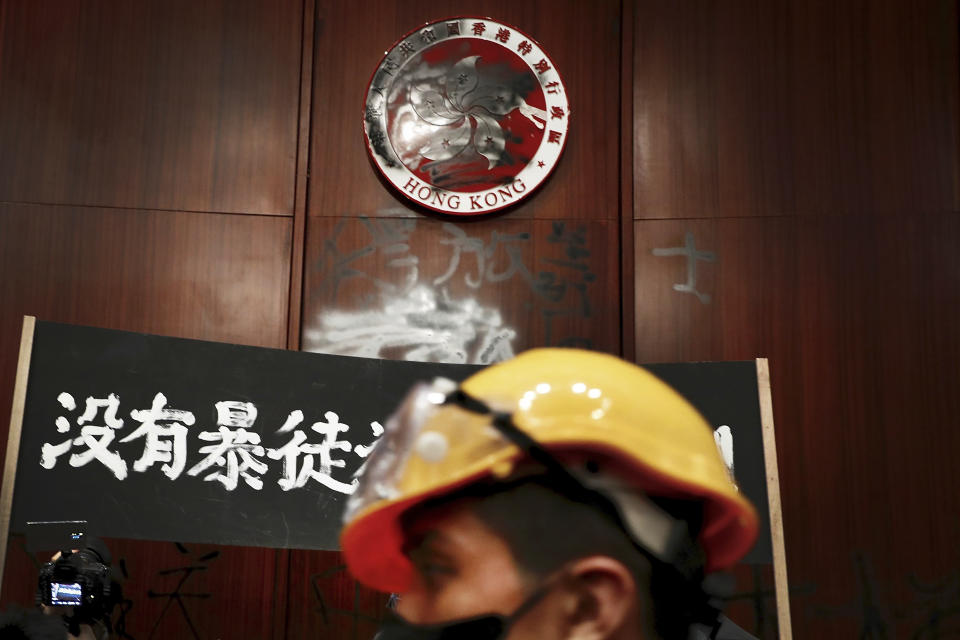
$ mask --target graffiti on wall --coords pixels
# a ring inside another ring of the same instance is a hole
[[[852,565],[856,581],[856,592],[848,602],[837,605],[812,604],[809,608],[809,616],[814,618],[851,620],[859,628],[857,637],[866,640],[892,640],[905,631],[912,640],[931,640],[960,637],[960,567],[931,580],[921,578],[913,573],[907,575],[902,585],[889,585],[878,579],[870,558],[862,550],[853,553]],[[906,601],[894,594],[902,593],[905,583],[911,598]]]
[[[356,221],[341,220],[325,240],[315,267],[317,282],[313,290],[324,302],[322,310],[304,324],[304,348],[309,351],[368,357],[399,357],[406,360],[456,363],[487,364],[513,357],[518,343],[518,330],[505,320],[503,309],[483,302],[519,282],[526,299],[517,306],[539,318],[545,345],[592,347],[590,339],[557,330],[557,317],[592,318],[591,284],[597,280],[591,266],[585,226],[556,221],[545,239],[549,254],[531,261],[532,237],[528,231],[510,234],[495,230],[485,234],[473,232],[468,225],[441,223],[439,241],[424,228],[433,221],[360,218]],[[352,249],[347,225],[362,224],[364,245]],[[429,252],[417,252],[412,248],[416,239],[432,241]]]
[[[678,292],[694,295],[702,304],[710,304],[712,295],[697,290],[697,262],[702,261],[714,264],[717,260],[716,252],[710,251],[705,251],[697,249],[693,234],[687,231],[683,246],[663,248],[653,248],[652,255],[659,257],[673,257],[680,256],[686,258],[686,278],[684,282],[673,284],[673,289]]]

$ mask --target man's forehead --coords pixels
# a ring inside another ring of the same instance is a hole
[[[417,510],[404,517],[404,551],[408,552],[414,549],[443,550],[451,550],[458,547],[474,545],[485,539],[501,537],[486,526],[473,512],[472,507],[475,500],[463,498]]]

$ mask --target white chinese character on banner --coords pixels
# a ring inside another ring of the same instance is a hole
[[[204,481],[219,481],[227,490],[232,491],[237,487],[241,477],[249,487],[259,490],[263,487],[260,475],[268,469],[266,463],[258,459],[265,454],[259,434],[248,431],[257,417],[257,408],[250,402],[223,401],[216,403],[218,430],[199,433],[198,437],[202,440],[215,443],[200,448],[200,453],[206,453],[206,457],[187,471],[189,476],[196,476],[216,466],[216,470],[203,477]]]
[[[120,400],[116,394],[109,394],[107,398],[86,397],[84,413],[77,419],[76,424],[81,427],[80,435],[75,438],[69,438],[57,444],[43,443],[41,450],[41,466],[47,469],[53,469],[59,457],[66,454],[75,446],[87,446],[86,450],[71,454],[69,464],[73,467],[81,467],[96,459],[110,470],[117,479],[122,480],[127,477],[127,464],[117,453],[108,449],[115,436],[115,432],[123,427],[123,420],[116,418]],[[63,391],[57,398],[62,407],[70,412],[76,409],[75,399],[69,394]],[[55,422],[58,433],[68,433],[71,426],[68,419],[60,415]],[[102,424],[86,424],[93,422],[100,413],[103,408]]]
[[[384,427],[377,421],[370,422],[370,424],[374,437],[374,442],[367,446],[357,444],[354,448],[354,453],[361,458],[367,458],[377,444],[377,440],[384,432]]]
[[[354,453],[364,461],[354,474],[354,478],[360,478],[366,469],[367,459],[378,443],[380,437],[385,431],[383,426],[377,421],[372,421],[370,424],[374,436],[374,440],[371,444],[366,446],[357,444],[354,448]]]
[[[354,492],[357,482],[345,483],[334,479],[331,474],[334,468],[343,468],[346,464],[345,460],[333,458],[334,451],[351,452],[352,446],[350,442],[338,439],[339,434],[349,431],[349,426],[340,422],[337,413],[327,411],[324,415],[326,422],[315,422],[310,429],[324,436],[321,443],[307,443],[307,436],[302,430],[297,429],[288,443],[282,447],[268,450],[267,454],[270,458],[283,461],[283,477],[277,482],[284,491],[304,486],[311,478],[330,489],[348,495]],[[296,425],[296,416],[302,422],[302,412],[293,412],[280,431],[288,431]],[[315,466],[314,456],[319,456],[318,465]],[[298,458],[301,462],[298,468]]]
[[[140,437],[144,437],[144,448],[142,456],[132,464],[136,472],[143,472],[157,462],[163,462],[161,469],[169,479],[174,480],[183,472],[187,458],[187,427],[196,423],[193,412],[165,407],[168,399],[161,393],[156,393],[150,410],[132,410],[130,416],[141,424],[134,432],[121,439],[122,444]]]

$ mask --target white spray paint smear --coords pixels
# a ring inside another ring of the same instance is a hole
[[[319,315],[319,328],[305,330],[309,351],[374,358],[384,357],[388,349],[401,349],[405,360],[454,363],[489,364],[514,357],[512,343],[517,334],[512,328],[504,327],[498,310],[481,306],[472,298],[453,300],[441,292],[439,297],[433,289],[424,285],[419,285],[401,297],[383,297],[383,310],[350,312],[332,311]]]

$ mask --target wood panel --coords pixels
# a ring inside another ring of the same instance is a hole
[[[934,0],[911,3],[864,1],[767,2],[760,0],[665,2],[637,2],[634,45],[635,218],[667,218],[917,211],[953,211],[958,207],[957,3]]]
[[[960,345],[960,257],[960,215],[797,217],[636,221],[636,352],[639,361],[713,360],[770,357],[789,577],[793,591],[793,621],[796,637],[853,637],[867,625],[906,636],[924,629],[933,597],[948,598],[949,583],[960,564],[960,520],[946,515],[960,513],[960,475],[952,457],[960,447],[957,428]],[[701,254],[694,281],[690,279],[689,240]],[[680,247],[687,253],[664,253]]]
[[[507,218],[475,223],[454,223],[425,218],[312,218],[308,236],[302,348],[306,350],[401,359],[482,363],[501,360],[523,349],[545,345],[583,346],[614,353],[619,352],[619,266],[616,248],[619,226],[616,221],[578,220],[527,220]]]
[[[48,320],[167,335],[282,348],[285,344],[290,248],[291,219],[282,218],[166,212],[146,212],[6,204],[0,206],[0,297],[4,301],[0,318],[0,415],[8,416],[17,356],[17,336],[23,314]],[[5,444],[6,422],[2,428]]]
[[[63,0],[0,3],[0,197],[0,201],[78,204],[119,207],[292,215],[299,101],[302,1],[238,0],[124,2],[119,0],[77,3]]]
[[[286,638],[290,640],[310,640],[317,638],[361,639],[374,637],[380,622],[387,611],[388,595],[365,588],[355,581],[346,570],[343,557],[339,552],[292,550],[289,588],[290,608],[288,613]]]
[[[619,89],[620,3],[610,0],[586,3],[574,0],[518,2],[503,0],[464,1],[460,0],[368,3],[362,11],[350,3],[322,0],[318,4],[309,211],[311,216],[409,216],[408,201],[379,180],[377,171],[368,160],[363,136],[361,104],[368,82],[384,53],[404,34],[424,23],[456,15],[484,16],[513,25],[537,39],[553,59],[565,82],[572,114],[568,143],[556,169],[538,193],[508,214],[512,218],[566,218],[619,219]]]

